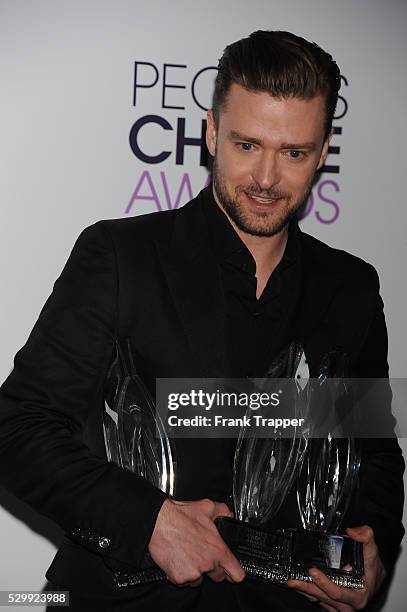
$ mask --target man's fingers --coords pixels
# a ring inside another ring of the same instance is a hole
[[[236,558],[225,544],[225,553],[219,561],[219,566],[223,573],[222,580],[225,579],[230,582],[236,583],[243,581],[246,575],[244,570]],[[228,507],[227,505],[221,502],[214,502],[213,516],[213,520],[218,517],[233,517],[234,515]]]
[[[313,567],[309,572],[315,586],[319,587],[330,599],[355,607],[363,598],[364,589],[352,589],[338,586],[327,576],[321,571]]]
[[[368,572],[370,567],[376,563],[378,554],[378,549],[375,540],[373,531],[371,527],[365,525],[360,527],[350,528],[347,529],[347,534],[354,540],[359,542],[363,544],[363,552],[365,567],[365,573]]]
[[[159,513],[153,534],[149,544],[149,551],[152,558],[165,572],[169,580],[178,586],[199,586],[202,582],[202,576],[207,574],[214,581],[219,582],[226,579],[232,582],[241,582],[245,576],[245,572],[238,561],[231,552],[221,537],[213,521],[218,516],[234,516],[226,504],[207,499],[188,502],[177,502],[170,500],[165,501]]]
[[[362,543],[367,544],[371,542],[375,543],[374,537],[374,533],[372,528],[366,525],[362,526],[350,528],[347,528],[347,532],[350,537],[355,540]]]
[[[312,583],[303,581],[290,579],[287,583],[288,587],[307,597],[312,597],[316,600],[320,601],[321,599],[327,597],[325,593],[318,587]]]
[[[228,578],[228,580],[236,583],[240,582],[244,579],[246,575],[244,570],[237,559],[232,553],[229,548],[225,544],[225,550],[224,554],[220,560],[219,563]]]
[[[309,600],[317,604],[324,609],[337,612],[354,612],[354,608],[343,603],[332,600],[327,594],[326,592],[313,583],[294,580],[290,579],[287,584],[287,585],[298,593],[305,597]]]
[[[225,577],[226,581],[231,582],[229,583],[233,583],[235,582],[228,573],[224,570]]]
[[[214,502],[213,516],[213,520],[217,518],[218,517],[233,517],[234,515],[228,507],[227,505],[221,502]]]
[[[227,578],[227,576],[223,568],[219,565],[217,567],[207,573],[208,577],[215,582],[221,582]]]
[[[312,578],[313,584],[321,589],[325,594],[325,595],[334,600],[347,601],[350,596],[351,599],[352,592],[348,593],[346,592],[347,590],[337,585],[332,581],[321,571],[315,568],[313,568],[308,572]]]
[[[230,563],[226,566],[222,566],[224,571],[226,580],[230,582],[237,583],[241,582],[245,579],[246,575],[245,571],[235,557],[232,558],[235,560],[232,568]]]
[[[238,561],[234,557],[235,561],[233,562],[223,563],[222,567],[229,581],[236,583],[242,582],[246,575],[244,570]]]

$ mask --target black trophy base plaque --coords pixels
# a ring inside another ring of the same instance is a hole
[[[290,564],[291,534],[274,531],[258,525],[254,526],[247,523],[230,518],[217,518],[215,523],[221,536],[246,571],[247,577],[265,582],[271,582],[285,584],[290,577]]]
[[[135,587],[139,585],[152,583],[161,581],[167,578],[165,574],[155,563],[153,566],[149,568],[140,570],[133,572],[114,572],[114,581],[117,587],[122,589],[123,588]]]
[[[312,566],[321,570],[336,584],[340,586],[359,589],[364,588],[364,580],[363,545],[346,536],[302,529],[282,530],[291,536],[291,566],[290,570],[291,578],[306,581],[311,581],[308,571]]]
[[[292,529],[272,530],[260,525],[251,525],[245,522],[230,518],[219,518],[214,521],[221,536],[244,568],[247,578],[257,581],[274,583],[284,585],[290,579],[312,582],[308,571],[312,566],[320,569],[336,584],[344,587],[360,589],[364,587],[363,545],[346,536],[302,529]],[[114,576],[115,583],[120,589],[160,581],[166,578],[165,573],[147,556],[144,568],[134,572],[117,572]]]
[[[302,529],[292,529],[272,530],[260,525],[253,525],[230,518],[221,518],[214,520],[220,534],[246,571],[247,577],[255,580],[285,584],[289,578],[305,581],[313,581],[307,572],[312,566],[320,569],[337,585],[352,588],[364,588],[363,545],[346,536]]]

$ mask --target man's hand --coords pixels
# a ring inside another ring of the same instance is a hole
[[[167,499],[163,504],[157,518],[156,524],[149,545],[149,551],[152,558],[159,567],[164,571],[171,582],[179,586],[183,585],[198,586],[202,581],[204,573],[217,583],[225,579],[231,582],[241,582],[244,578],[246,573],[220,536],[214,522],[215,518],[223,516],[234,516],[225,504],[214,502],[208,499],[196,501],[180,502]]]
[[[337,586],[321,571],[315,568],[308,570],[312,578],[312,584],[295,580],[289,580],[287,585],[305,596],[310,600],[318,603],[324,609],[331,611],[350,612],[364,608],[382,584],[385,578],[385,570],[380,559],[374,537],[373,531],[368,525],[355,528],[348,528],[347,533],[352,539],[363,543],[364,563],[365,572],[364,577],[365,585],[364,589],[353,589]]]

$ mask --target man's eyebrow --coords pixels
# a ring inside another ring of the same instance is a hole
[[[245,135],[234,130],[229,131],[229,137],[233,140],[237,140],[239,141],[246,142],[254,144],[262,145],[263,141],[259,139]]]
[[[300,150],[305,149],[311,151],[316,149],[316,143],[312,142],[306,142],[304,143],[282,143],[281,148],[284,149],[291,149]]]

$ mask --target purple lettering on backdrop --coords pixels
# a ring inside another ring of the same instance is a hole
[[[180,203],[184,187],[186,187],[188,195],[188,200],[191,200],[193,197],[192,189],[190,179],[188,173],[184,173],[176,196],[173,204],[172,205],[165,172],[160,172],[161,179],[165,195],[168,210],[178,208]]]
[[[315,215],[319,222],[325,224],[329,224],[334,223],[337,219],[339,215],[339,208],[338,204],[334,201],[330,199],[325,197],[322,192],[324,187],[327,185],[333,186],[336,192],[340,191],[339,185],[335,181],[331,180],[323,180],[318,185],[318,194],[321,200],[333,206],[334,211],[332,217],[328,219],[322,217],[318,211],[316,211]]]
[[[149,171],[145,170],[142,173],[129,202],[125,210],[125,214],[129,214],[135,201],[138,200],[154,202],[158,212],[163,210],[155,185]],[[189,173],[184,173],[181,179],[177,192],[172,201],[167,179],[165,172],[160,171],[160,177],[164,192],[166,204],[166,208],[170,210],[179,208],[180,204],[192,199],[194,196]],[[322,217],[319,211],[314,212],[318,221],[324,224],[330,224],[335,222],[339,215],[340,210],[337,203],[323,194],[323,189],[328,185],[332,186],[336,192],[340,191],[339,185],[334,180],[324,180],[317,184],[317,192],[321,201],[330,204],[333,208],[333,214],[330,218]],[[315,200],[314,192],[310,192],[305,209],[299,221],[304,220],[314,208]],[[208,187],[211,183],[212,178],[209,173],[206,177],[203,187]],[[146,194],[140,193],[145,183],[146,182],[151,192]],[[183,201],[184,191],[186,197],[184,202]]]
[[[138,182],[130,200],[125,210],[125,214],[129,213],[133,204],[136,199],[141,200],[154,201],[156,205],[158,211],[161,211],[162,209],[159,198],[149,172],[144,170]],[[140,195],[139,192],[141,189],[144,180],[146,180],[149,186],[151,191],[151,195]]]

